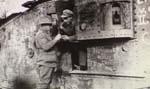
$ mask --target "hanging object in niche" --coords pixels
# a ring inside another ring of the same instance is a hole
[[[116,2],[112,4],[112,17],[113,25],[120,25],[121,23],[121,17],[120,8],[120,4]]]

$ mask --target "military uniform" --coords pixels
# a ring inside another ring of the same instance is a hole
[[[39,30],[36,35],[35,40],[36,48],[38,49],[37,54],[38,54],[37,65],[37,71],[39,75],[40,80],[38,84],[37,83],[37,88],[40,89],[48,89],[49,86],[51,82],[53,74],[55,70],[57,63],[57,55],[56,57],[55,43],[57,42],[53,41],[53,39],[50,34],[44,33],[44,32]],[[49,45],[46,44],[50,43],[49,44]]]
[[[62,69],[65,71],[69,71],[67,70],[73,66],[71,65],[70,66],[68,62],[70,62],[70,65],[72,60],[73,59],[77,59],[72,57],[76,57],[72,55],[77,53],[76,50],[77,52],[76,47],[76,45],[74,41],[76,40],[75,23],[74,25],[73,21],[69,21],[71,22],[69,24],[65,22],[62,22],[60,26],[60,33],[63,37],[63,35],[67,35],[69,38],[69,40],[63,40],[58,44],[58,48],[60,53],[59,59],[61,60],[60,64]],[[61,18],[69,18],[73,16],[73,12],[67,9],[65,10],[64,10],[62,15]],[[68,63],[68,64],[64,64],[64,63]],[[68,66],[68,68],[65,67]]]

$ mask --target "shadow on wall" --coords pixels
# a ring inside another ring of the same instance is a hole
[[[25,79],[19,78],[18,77],[14,79],[13,85],[13,89],[35,89],[35,88],[31,83],[30,81]]]

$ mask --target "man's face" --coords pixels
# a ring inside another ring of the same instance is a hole
[[[62,18],[64,20],[62,21],[68,24],[72,22],[72,17],[66,17]]]
[[[50,23],[46,24],[41,24],[40,26],[40,30],[44,31],[45,32],[49,33],[52,28],[52,24],[48,24]]]

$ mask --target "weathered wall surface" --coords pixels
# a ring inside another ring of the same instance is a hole
[[[149,60],[150,56],[149,50],[150,52],[150,47],[149,49],[150,43],[149,44],[150,37],[150,33],[149,29],[150,24],[149,20],[150,12],[149,7],[150,9],[150,2],[147,0],[134,0],[134,9],[136,6],[136,8],[133,13],[134,21],[134,33],[135,37],[132,39],[125,39],[121,38],[109,40],[108,39],[102,40],[92,43],[87,43],[91,45],[87,47],[88,55],[88,71],[77,71],[73,72],[73,74],[77,80],[76,83],[78,88],[76,89],[83,89],[82,88],[78,86],[85,86],[82,81],[86,80],[89,87],[83,87],[86,89],[148,89],[149,85],[149,74],[150,62]],[[96,77],[96,75],[100,76],[102,77]],[[80,77],[77,75],[81,75]]]
[[[23,79],[31,81],[31,83],[35,84],[37,80],[36,65],[35,66],[36,60],[36,54],[34,53],[33,57],[32,58],[28,57],[30,56],[29,51],[34,51],[34,47],[33,44],[34,38],[36,31],[36,24],[40,16],[48,14],[47,13],[47,11],[51,4],[48,4],[52,2],[50,0],[49,2],[45,2],[36,6],[36,7],[31,10],[27,11],[22,14],[11,20],[3,26],[6,30],[4,34],[3,34],[5,38],[3,42],[2,43],[0,54],[0,76],[0,88],[11,87],[12,83],[14,82],[13,80],[17,77],[23,78]]]
[[[150,14],[150,1],[146,0],[135,0],[135,4],[136,8],[135,12],[136,14],[134,17],[136,18],[135,25],[135,39],[125,39],[101,40],[94,42],[87,46],[87,55],[88,53],[87,59],[88,71],[73,71],[71,76],[61,76],[62,80],[59,80],[61,89],[118,89],[147,89],[143,87],[150,87],[149,81],[150,73],[150,60],[149,62],[150,54],[150,30],[149,32],[150,24],[149,20]],[[2,43],[0,54],[0,64],[1,62],[0,69],[0,88],[6,88],[11,87],[13,82],[14,78],[19,77],[29,81],[33,83],[33,87],[38,80],[38,76],[36,72],[36,54],[30,59],[28,52],[31,47],[34,51],[33,42],[34,36],[36,32],[36,23],[41,15],[46,15],[47,10],[51,2],[47,2],[40,4],[35,8],[26,12],[10,21],[4,26],[6,30],[4,34],[4,40]]]
[[[150,5],[149,7],[150,3],[148,0],[134,0],[134,4],[136,8],[134,12],[134,18],[137,20],[134,20],[135,39],[130,40],[126,40],[122,39],[118,40],[117,39],[110,43],[112,43],[108,49],[107,46],[95,48],[96,47],[92,48],[97,54],[99,52],[100,54],[102,53],[106,54],[107,57],[111,57],[107,55],[111,53],[114,54],[112,57],[113,58],[103,58],[106,59],[115,59],[113,60],[104,60],[99,62],[99,65],[98,62],[93,63],[93,65],[96,67],[92,69],[96,69],[97,67],[98,66],[102,66],[97,68],[101,68],[104,66],[101,65],[104,65],[105,71],[111,72],[113,73],[111,74],[118,74],[130,76],[142,76],[144,77],[142,81],[140,82],[137,81],[131,78],[127,83],[124,79],[126,78],[120,78],[125,82],[122,82],[117,88],[111,87],[105,89],[133,89],[138,88],[146,89],[141,87],[148,87],[149,85],[149,76],[150,60],[149,62],[150,55],[149,51],[150,51],[149,45],[150,47],[149,39],[150,41],[150,33],[149,29],[150,24],[149,20],[150,14],[150,9],[149,11]],[[118,85],[118,80],[116,79],[111,79],[117,83]],[[109,82],[102,84],[103,85],[107,86],[107,85]],[[100,50],[104,48],[104,51],[103,51],[100,53]],[[106,53],[104,52],[105,51],[107,51],[109,49],[110,51]],[[115,83],[113,82],[114,84],[111,86],[115,86]],[[97,69],[98,70],[103,70],[101,69]],[[125,84],[125,86],[121,85],[124,84]],[[122,88],[121,87],[119,88],[119,86],[122,86]],[[98,85],[100,85],[99,87],[102,85],[100,84]],[[89,53],[90,54],[94,52]],[[101,59],[101,56],[100,58],[98,59]],[[106,80],[108,79],[106,78],[105,78]],[[108,85],[112,85],[110,84],[108,84]],[[97,58],[96,61],[98,58],[98,56]],[[132,83],[130,82],[133,81]],[[98,49],[99,51],[97,51]],[[101,81],[100,79],[99,81]],[[94,54],[93,55],[94,57]],[[90,60],[91,62],[91,59]],[[125,87],[126,86],[128,87]]]

